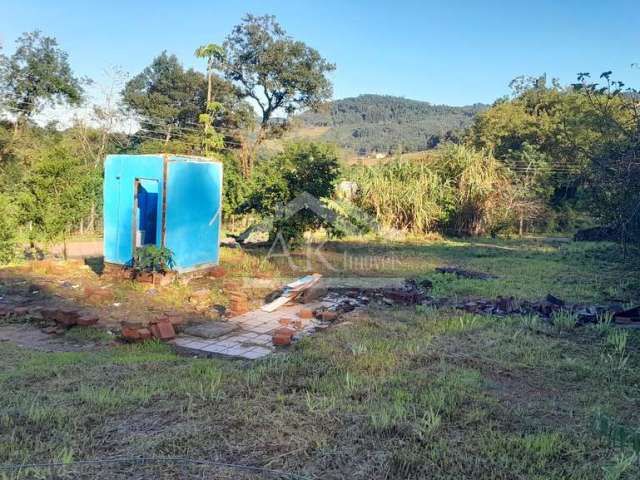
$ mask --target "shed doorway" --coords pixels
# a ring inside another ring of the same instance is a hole
[[[136,179],[134,193],[134,219],[133,224],[134,230],[133,234],[134,242],[134,248],[157,243],[158,209],[158,204],[159,184],[158,180],[142,179]]]

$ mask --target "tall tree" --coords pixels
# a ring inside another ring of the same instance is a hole
[[[593,129],[601,135],[600,140],[593,150],[592,163],[587,182],[591,211],[600,222],[613,227],[618,231],[620,240],[625,248],[628,241],[640,245],[640,90],[626,87],[622,82],[611,79],[612,71],[601,73],[599,82],[592,82],[588,73],[581,73],[578,77],[579,82],[573,86],[588,102],[592,109],[589,121]]]
[[[275,113],[281,111],[289,115],[300,109],[316,107],[332,96],[332,85],[326,75],[335,69],[335,65],[328,62],[314,49],[302,42],[292,39],[279,24],[273,16],[254,16],[249,14],[244,17],[242,23],[234,27],[223,43],[224,59],[218,66],[223,75],[236,86],[239,94],[243,98],[249,98],[255,103],[261,114],[259,128],[252,147],[248,152],[243,167],[247,175],[251,169],[255,149],[267,135]]]
[[[222,109],[222,104],[212,101],[212,85],[214,74],[214,70],[224,60],[224,50],[219,45],[213,44],[207,44],[196,49],[195,54],[197,58],[205,58],[207,61],[207,95],[206,108],[204,113],[200,115],[199,120],[204,125],[204,135],[203,144],[205,155],[209,156],[212,152],[217,150],[224,146],[223,136],[212,130],[212,124],[215,113]]]
[[[209,109],[209,105],[212,101],[212,81],[215,69],[220,66],[220,65],[224,59],[224,49],[219,45],[211,43],[206,45],[200,46],[195,52],[196,57],[201,58],[205,58],[207,61],[207,79],[208,83],[207,92],[207,109]]]
[[[4,98],[4,103],[18,117],[15,126],[15,131],[31,117],[40,111],[48,104],[67,104],[77,105],[81,103],[83,91],[82,82],[73,75],[68,59],[68,54],[59,47],[55,38],[42,35],[38,30],[30,33],[25,33],[16,41],[17,47],[13,55],[0,57],[0,92]]]
[[[160,55],[153,59],[152,63],[139,74],[126,83],[122,93],[124,105],[131,111],[140,116],[142,127],[148,136],[163,136],[166,145],[173,136],[188,129],[194,129],[206,103],[207,81],[203,74],[192,69],[185,70],[175,55],[170,55],[164,50]]]

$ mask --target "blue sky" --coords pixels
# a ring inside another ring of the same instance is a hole
[[[132,74],[138,73],[163,48],[178,55],[187,66],[205,67],[192,54],[200,43],[220,42],[245,13],[274,14],[290,34],[316,48],[338,67],[332,76],[336,98],[372,93],[398,95],[432,102],[458,105],[491,101],[508,93],[508,82],[519,74],[534,75],[543,73],[567,83],[574,81],[576,72],[613,70],[616,78],[640,89],[640,68],[632,68],[631,63],[640,63],[640,7],[638,0],[620,1],[567,0],[507,1],[478,0],[416,1],[336,1],[330,0],[264,1],[138,1],[6,0],[1,10],[0,37],[5,53],[12,52],[15,39],[23,32],[37,29],[54,36],[68,53],[75,72],[102,82],[105,67],[119,66]]]

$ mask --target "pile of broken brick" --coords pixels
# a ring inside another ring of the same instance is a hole
[[[174,339],[176,335],[176,331],[183,325],[183,317],[179,314],[172,312],[166,312],[157,318],[146,323],[126,321],[121,321],[121,336],[125,341],[132,342],[138,342],[154,338],[162,341],[166,341]]]
[[[308,308],[303,308],[297,312],[298,318],[283,317],[278,321],[281,326],[273,331],[272,336],[272,342],[274,346],[285,346],[291,344],[305,329],[305,322],[314,318],[323,323],[316,325],[315,329],[319,328],[324,328],[338,319],[339,313],[337,310],[324,307],[322,307],[312,310]]]
[[[92,313],[69,307],[53,307],[31,306],[14,306],[0,305],[0,317],[9,318],[13,317],[20,318],[26,317],[40,325],[43,332],[50,334],[62,334],[68,329],[74,326],[90,326],[94,325],[99,321],[98,316]]]

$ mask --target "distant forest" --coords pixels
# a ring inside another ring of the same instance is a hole
[[[299,116],[304,126],[331,127],[322,137],[363,155],[374,153],[410,152],[434,148],[442,141],[454,138],[469,125],[476,114],[487,109],[488,105],[480,104],[458,107],[443,105],[435,105],[428,102],[407,99],[393,96],[367,94],[351,98],[347,98],[330,102],[321,112],[306,112]]]

